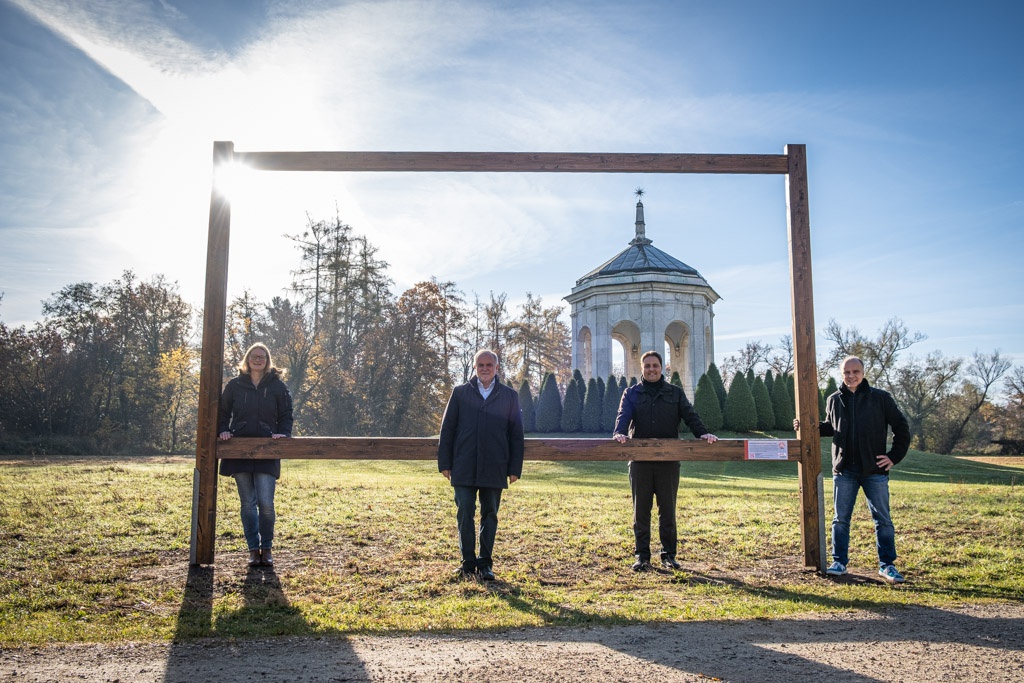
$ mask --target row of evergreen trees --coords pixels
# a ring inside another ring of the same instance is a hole
[[[703,423],[712,433],[723,429],[734,432],[773,431],[791,431],[795,410],[792,374],[783,373],[775,377],[769,369],[763,376],[755,375],[752,370],[745,373],[736,372],[727,390],[716,364],[711,364],[699,381],[692,402]],[[627,382],[625,377],[592,378],[587,382],[577,368],[561,396],[554,373],[548,374],[536,400],[528,381],[523,381],[518,391],[526,431],[541,433],[612,433],[622,393],[627,387],[637,383],[635,376]],[[830,378],[828,387],[819,394],[819,414],[824,415],[824,397],[836,390],[835,380]],[[678,386],[682,386],[679,375],[676,371],[670,381]],[[681,431],[689,431],[684,424],[680,424]]]

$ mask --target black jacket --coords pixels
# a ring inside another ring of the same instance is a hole
[[[613,433],[628,435],[632,438],[679,438],[679,420],[684,421],[695,437],[700,437],[709,432],[700,419],[681,388],[662,379],[658,382],[650,383],[643,381],[626,389],[622,395]]]
[[[287,387],[275,369],[262,378],[257,388],[248,374],[241,374],[228,382],[221,395],[218,414],[218,434],[229,430],[234,437],[269,437],[273,434],[291,435],[293,420],[292,398]],[[230,476],[236,473],[247,472],[268,473],[280,477],[280,460],[223,459],[220,466],[220,474]]]
[[[443,416],[437,453],[439,471],[451,470],[451,485],[487,488],[508,488],[508,476],[521,477],[523,464],[524,438],[522,416],[517,392],[495,378],[493,389],[485,401],[479,393],[477,377],[473,377],[468,383],[455,387],[450,397]]]
[[[854,471],[859,471],[863,474],[883,474],[887,472],[877,466],[876,456],[886,454],[896,465],[907,455],[910,439],[908,422],[888,392],[870,386],[865,378],[854,394],[844,385],[826,399],[826,419],[818,424],[820,436],[832,436],[832,467],[834,475],[849,468],[854,457],[859,467],[854,464]],[[893,435],[892,446],[888,447],[888,432],[891,427]]]

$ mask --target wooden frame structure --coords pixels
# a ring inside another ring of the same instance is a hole
[[[385,438],[311,437],[274,440],[266,439],[217,441],[218,401],[222,387],[231,204],[216,188],[216,179],[229,163],[263,171],[598,173],[769,174],[786,175],[786,192],[797,415],[802,424],[813,425],[818,421],[806,145],[787,145],[782,155],[700,154],[376,152],[235,152],[233,142],[215,142],[213,153],[214,183],[210,208],[196,457],[194,474],[190,564],[213,564],[214,556],[218,457],[245,458],[383,459],[435,459],[436,438]],[[712,445],[701,441],[663,440],[637,440],[619,444],[610,439],[526,439],[526,460],[743,460],[744,440],[721,440]],[[797,460],[801,508],[801,532],[804,566],[825,570],[824,505],[819,436],[816,429],[804,429],[799,440],[789,440],[789,460]]]

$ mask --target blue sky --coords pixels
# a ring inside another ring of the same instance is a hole
[[[9,325],[29,324],[41,316],[41,301],[73,281],[109,282],[127,268],[144,278],[163,273],[196,305],[202,303],[213,140],[233,140],[236,150],[364,150],[781,153],[787,143],[807,144],[816,328],[833,319],[871,335],[892,315],[929,337],[911,350],[959,355],[996,350],[1024,363],[1024,160],[1024,51],[1019,47],[1024,4],[1008,2],[556,2],[104,1],[0,0],[0,318]],[[715,307],[716,355],[720,361],[754,338],[774,343],[790,329],[784,178],[777,176],[461,174],[263,174],[247,178],[234,202],[229,287],[234,295],[246,287],[263,300],[284,293],[298,254],[282,235],[300,233],[307,220],[339,216],[379,247],[399,290],[432,276],[457,282],[467,295],[506,291],[514,304],[531,292],[554,306],[577,279],[624,248],[633,235],[634,188],[644,186],[647,233],[655,245],[697,269],[723,298]]]

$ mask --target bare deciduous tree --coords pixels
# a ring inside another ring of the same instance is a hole
[[[912,446],[923,450],[925,443],[925,425],[938,411],[943,401],[947,399],[955,388],[962,364],[962,358],[946,358],[939,352],[934,352],[921,359],[911,357],[894,371],[892,390],[893,395],[905,414],[909,423]]]
[[[866,375],[873,382],[887,389],[892,387],[892,374],[900,354],[913,345],[927,338],[924,334],[917,332],[910,332],[901,319],[896,316],[886,321],[874,339],[869,339],[855,327],[845,329],[834,319],[830,319],[824,331],[826,339],[834,343],[835,347],[828,356],[826,366],[836,368],[844,357],[856,356],[864,362]]]
[[[954,409],[948,412],[946,424],[935,447],[937,453],[951,453],[961,441],[968,425],[985,403],[992,388],[1011,367],[1011,363],[1002,357],[997,349],[988,355],[975,351],[970,365],[966,368],[967,378],[962,385],[958,401],[951,405]]]

